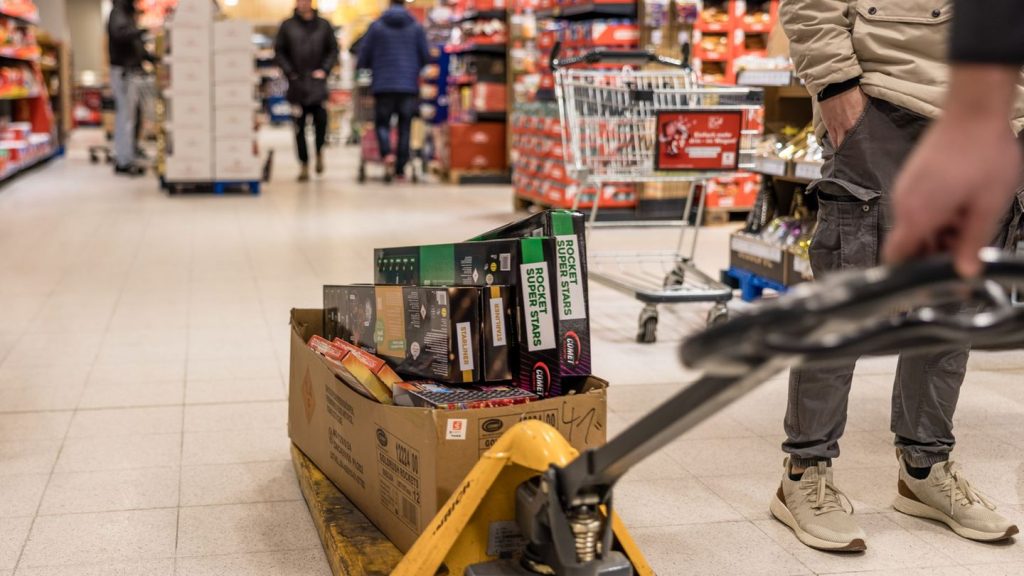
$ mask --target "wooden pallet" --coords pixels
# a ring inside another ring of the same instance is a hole
[[[386,576],[394,569],[402,558],[402,554],[338,489],[296,446],[292,445],[292,459],[302,493],[307,503],[314,523],[319,533],[334,576]]]
[[[260,195],[261,181],[221,181],[199,182],[169,182],[161,180],[161,187],[166,190],[169,194],[173,195],[192,192],[199,193],[211,193],[219,195],[223,195],[227,192],[234,191],[242,191],[247,192],[253,195]]]

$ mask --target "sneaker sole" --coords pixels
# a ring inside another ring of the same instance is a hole
[[[865,551],[867,547],[863,539],[857,538],[845,543],[823,540],[808,533],[801,528],[787,506],[776,495],[771,499],[770,510],[775,518],[792,530],[800,542],[814,549],[832,552],[847,552],[852,553]]]
[[[1008,539],[1020,532],[1017,526],[1013,525],[1005,531],[997,532],[986,532],[973,529],[963,526],[954,519],[944,513],[925,504],[898,495],[893,504],[894,509],[906,515],[937,521],[946,525],[957,534],[962,537],[971,540],[983,542],[996,542]]]

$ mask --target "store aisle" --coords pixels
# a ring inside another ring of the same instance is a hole
[[[355,185],[355,149],[332,148],[325,179],[297,185],[288,130],[265,130],[263,143],[278,150],[274,178],[261,197],[165,196],[152,179],[115,179],[108,168],[88,164],[83,147],[99,134],[78,132],[69,156],[0,188],[0,576],[143,575],[329,575],[326,562],[291,469],[286,424],[288,309],[320,306],[322,283],[369,281],[373,246],[462,239],[512,218],[510,191],[503,187],[462,188],[434,185]],[[629,473],[617,492],[616,505],[660,574],[1024,574],[1024,544],[988,546],[961,541],[943,528],[898,515],[888,506],[895,489],[895,463],[887,429],[891,360],[866,361],[852,397],[850,427],[836,474],[870,537],[868,553],[857,557],[826,555],[806,549],[768,515],[767,504],[777,485],[786,382],[777,378]],[[639,304],[608,290],[594,288],[595,373],[611,381],[609,431],[614,434],[693,378],[677,365],[675,351],[682,335],[703,325],[705,306],[684,307],[663,313],[659,344],[644,346],[632,342]],[[1023,353],[975,355],[958,416],[964,460],[972,479],[1018,521],[1024,520]],[[712,273],[726,262],[728,229],[711,228],[703,239],[697,261]],[[616,246],[669,246],[673,238],[649,233],[605,239]]]

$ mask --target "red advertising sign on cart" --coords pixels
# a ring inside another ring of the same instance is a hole
[[[683,111],[662,111],[657,113],[656,121],[657,131],[655,169],[660,171],[725,170],[737,170],[739,161],[740,139],[743,115],[740,111],[687,110]]]

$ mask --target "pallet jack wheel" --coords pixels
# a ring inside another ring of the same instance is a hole
[[[637,342],[647,344],[656,342],[656,337],[658,321],[658,312],[656,306],[649,304],[644,307],[641,313],[639,319],[637,337]]]
[[[706,323],[708,327],[711,327],[726,322],[729,317],[728,307],[723,303],[717,303],[708,311]]]

